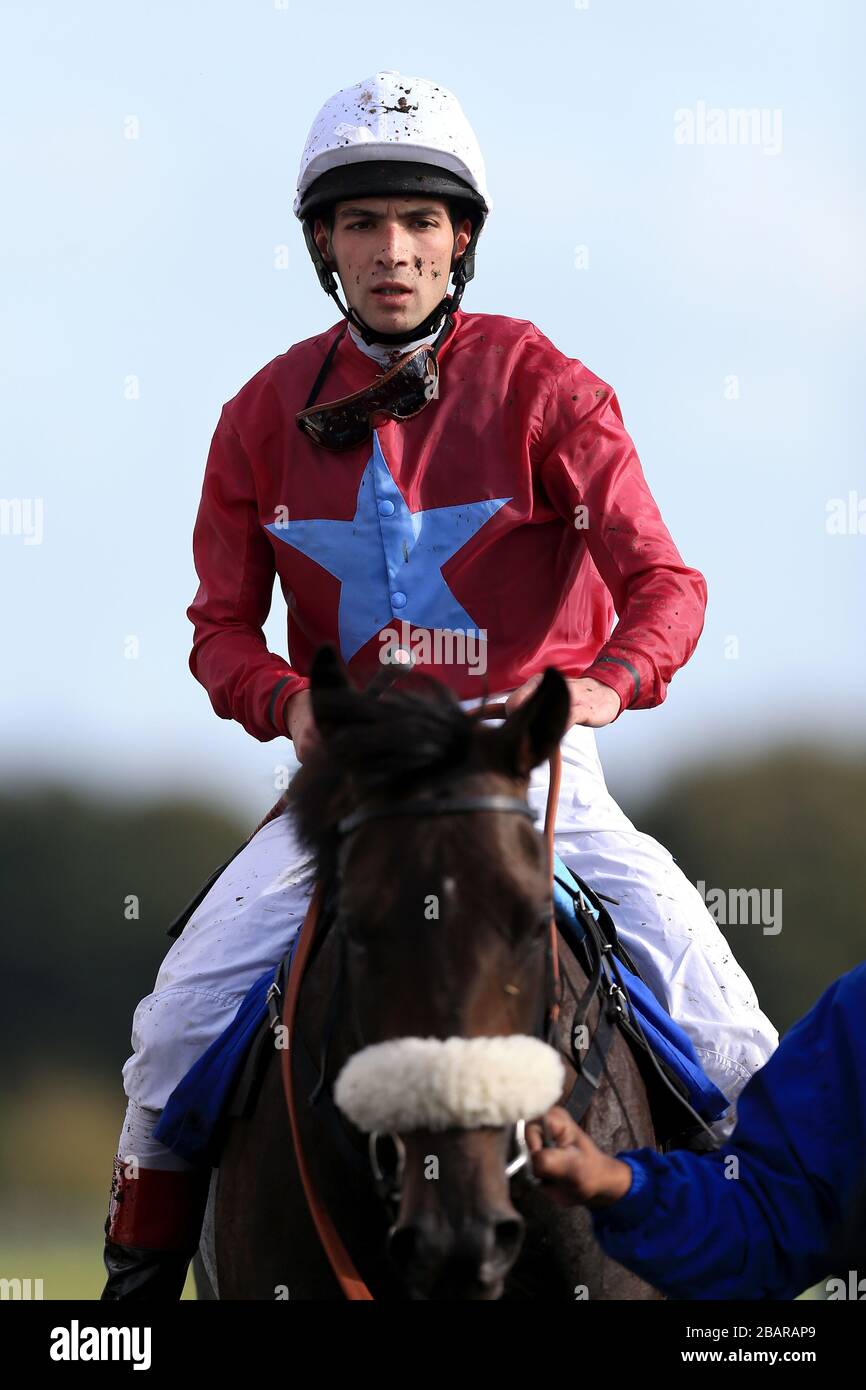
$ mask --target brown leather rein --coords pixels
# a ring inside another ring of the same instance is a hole
[[[316,933],[324,888],[319,879],[315,885],[298,939],[288,976],[282,1015],[284,1046],[281,1050],[281,1070],[296,1159],[309,1209],[321,1242],[345,1297],[354,1301],[373,1301],[373,1295],[359,1274],[328,1213],[316,1190],[301,1138],[291,1063],[293,1034],[301,985]],[[548,867],[552,892],[554,879],[554,831],[561,776],[561,755],[558,745],[550,759],[550,773],[544,829],[548,855]],[[551,899],[550,941],[553,987],[550,1016],[553,1025],[559,1016],[560,980],[557,928]],[[504,702],[485,705],[472,711],[472,715],[486,718],[506,715]],[[278,812],[279,802],[263,823]]]

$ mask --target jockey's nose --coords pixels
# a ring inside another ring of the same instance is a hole
[[[409,256],[410,248],[406,231],[398,221],[386,223],[380,230],[380,241],[377,256],[377,261],[388,269],[392,268],[398,264],[407,263]]]
[[[457,1231],[451,1226],[444,1212],[433,1209],[418,1213],[417,1219],[394,1226],[389,1237],[389,1252],[413,1295],[420,1298],[449,1299],[491,1299],[499,1296],[503,1282],[519,1253],[523,1240],[525,1222],[513,1208],[474,1212]]]

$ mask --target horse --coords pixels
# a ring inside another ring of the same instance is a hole
[[[306,1069],[296,1087],[300,1143],[314,1170],[317,1193],[373,1298],[387,1300],[656,1299],[659,1292],[607,1257],[594,1239],[588,1209],[558,1204],[532,1176],[530,1163],[514,1163],[515,1125],[486,1120],[477,1126],[416,1126],[374,1143],[334,1104],[322,1106],[351,1060],[394,1039],[524,1039],[540,1036],[540,1019],[556,1020],[547,1037],[562,1059],[563,1100],[576,1080],[569,1035],[588,977],[562,935],[558,937],[561,1008],[549,1014],[551,889],[545,840],[525,816],[488,808],[455,809],[453,802],[495,796],[515,806],[526,797],[531,770],[554,753],[567,726],[570,701],[565,678],[550,666],[532,695],[497,726],[480,722],[433,676],[412,671],[386,692],[355,689],[333,647],[322,647],[311,665],[312,709],[320,739],[289,784],[286,809],[312,862],[311,881],[332,886],[332,926],[319,936],[302,982],[291,1054]],[[214,1287],[196,1261],[199,1297],[239,1300],[345,1298],[308,1209],[294,1148],[276,1047],[269,1047],[253,1106],[229,1123],[212,1190],[206,1229]],[[657,1146],[648,1096],[639,1067],[619,1029],[615,1031],[600,1084],[581,1123],[603,1151]],[[601,1013],[597,996],[586,1019],[591,1036]],[[435,814],[441,797],[451,802],[451,814]],[[357,820],[350,835],[339,829],[353,813]]]

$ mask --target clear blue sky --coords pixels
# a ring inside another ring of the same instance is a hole
[[[385,67],[436,79],[455,90],[480,138],[494,204],[464,308],[526,318],[614,386],[651,486],[683,556],[706,574],[711,599],[702,643],[658,710],[625,714],[599,741],[613,786],[643,790],[702,753],[743,752],[789,735],[861,747],[865,736],[866,534],[828,534],[826,509],[833,498],[866,502],[863,369],[866,221],[862,152],[864,7],[835,0],[658,0],[439,3],[412,7],[333,0],[326,7],[233,0],[146,5],[5,3],[2,17],[3,279],[0,373],[3,401],[2,498],[42,507],[42,541],[28,545],[10,510],[0,540],[4,677],[0,694],[0,754],[5,776],[67,778],[122,793],[182,788],[231,800],[253,819],[274,800],[273,767],[287,758],[287,743],[260,744],[216,715],[186,666],[192,629],[184,613],[196,589],[190,542],[207,450],[222,405],[270,358],[337,319],[315,279],[291,205],[300,153],[313,116],[330,93]],[[675,111],[763,109],[767,132],[750,143],[678,143]],[[271,647],[285,655],[285,610],[278,589],[267,631]],[[575,269],[575,247],[588,247],[588,268]],[[287,246],[287,269],[274,266],[277,247]]]

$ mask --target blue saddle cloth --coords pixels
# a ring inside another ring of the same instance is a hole
[[[222,1142],[222,1120],[231,1089],[242,1068],[249,1049],[267,1014],[266,996],[277,967],[269,968],[250,988],[233,1020],[185,1075],[169,1097],[153,1136],[189,1163],[217,1166]],[[710,1122],[724,1113],[730,1103],[704,1072],[691,1041],[639,977],[619,963],[619,972],[649,1045],[684,1084],[690,1104],[704,1120]],[[558,855],[554,857],[554,904],[558,924],[577,940],[583,934],[575,908],[574,895],[581,893],[578,883]],[[587,907],[597,919],[600,911],[584,898]],[[297,936],[289,949],[292,958]]]

